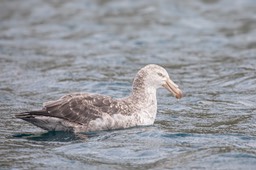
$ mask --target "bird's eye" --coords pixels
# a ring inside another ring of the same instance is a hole
[[[165,76],[161,73],[157,73],[160,77],[164,77]]]

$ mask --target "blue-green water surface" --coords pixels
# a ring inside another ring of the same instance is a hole
[[[122,0],[69,1],[59,0],[52,1],[34,0],[20,1],[1,0],[0,6],[0,169],[165,169],[219,169],[224,170],[255,169],[256,165],[256,6],[256,0],[196,0],[192,1],[158,0]],[[116,97],[123,97],[130,93],[132,80],[138,69],[150,63],[159,64],[166,68],[174,82],[178,84],[184,93],[184,98],[177,100],[164,89],[158,90],[158,112],[155,124],[151,126],[84,134],[71,134],[60,132],[46,132],[26,122],[14,118],[15,113],[41,108],[43,102],[56,99],[70,92],[86,92],[99,93]]]

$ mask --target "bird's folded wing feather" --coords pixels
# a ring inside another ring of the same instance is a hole
[[[44,104],[44,110],[48,112],[49,116],[56,117],[81,124],[86,124],[91,120],[97,119],[102,117],[102,114],[106,113],[111,115],[116,113],[121,112],[120,110],[123,105],[121,106],[120,105],[117,100],[114,99],[110,97],[101,95],[94,94],[80,93],[73,93],[75,94],[70,94],[62,97],[58,100],[45,103]]]

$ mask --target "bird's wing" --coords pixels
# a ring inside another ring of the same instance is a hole
[[[87,124],[91,120],[97,119],[102,117],[103,113],[111,114],[120,113],[123,109],[123,103],[122,105],[116,100],[110,97],[101,95],[84,93],[74,93],[76,94],[71,94],[64,96],[58,100],[45,103],[44,106],[44,110],[48,112],[49,116],[61,118],[69,121],[74,122],[81,124]]]

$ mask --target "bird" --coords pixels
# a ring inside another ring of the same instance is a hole
[[[182,91],[179,88],[170,78],[168,72],[161,66],[154,64],[148,64],[138,71],[133,81],[131,93],[127,97],[119,98],[115,98],[105,95],[90,93],[79,92],[67,94],[56,100],[43,103],[42,109],[33,111],[29,111],[16,114],[15,117],[26,121],[47,131],[65,131],[77,133],[82,132],[94,132],[106,130],[122,129],[140,126],[146,126],[153,125],[156,118],[157,110],[157,101],[156,92],[160,87],[164,87],[178,99],[183,97]]]

